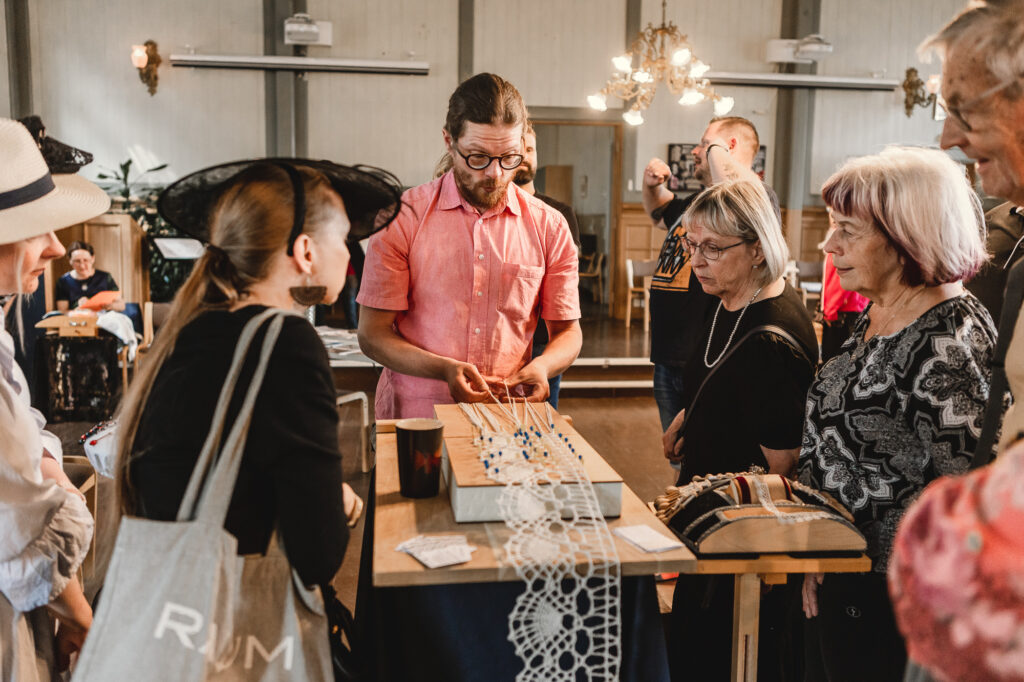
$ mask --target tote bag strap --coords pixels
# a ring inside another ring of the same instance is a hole
[[[269,309],[256,316],[246,324],[237,342],[231,366],[220,393],[208,434],[194,468],[177,515],[178,522],[200,518],[223,525],[244,446],[253,407],[264,377],[267,365],[287,312],[275,309]],[[268,318],[273,318],[263,341],[260,358],[244,401],[234,422],[231,431],[218,456],[213,455],[224,431],[227,412],[250,347],[260,327]]]
[[[980,436],[969,468],[974,469],[987,465],[991,458],[996,436],[1003,419],[1003,397],[1008,387],[1008,381],[1005,370],[1005,361],[1024,297],[1024,259],[1012,266],[1007,278],[996,344],[992,361],[989,396]]]

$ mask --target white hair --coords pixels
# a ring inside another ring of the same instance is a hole
[[[1024,92],[1019,81],[1024,77],[1024,0],[971,0],[951,21],[936,34],[926,39],[920,46],[918,51],[923,60],[934,50],[944,61],[950,50],[964,48],[967,54],[973,54],[982,59],[995,79],[1001,83],[1017,81],[1017,85],[1004,91],[1007,97],[1016,99]]]
[[[903,280],[910,286],[950,283],[971,278],[988,258],[985,246],[986,228],[981,203],[967,180],[963,167],[939,150],[911,147],[889,146],[879,154],[850,159],[826,181],[821,194],[827,206],[841,214],[870,222],[884,233],[893,247],[903,258]]]
[[[765,260],[765,266],[757,279],[759,284],[765,285],[782,277],[789,257],[789,250],[782,233],[779,217],[762,183],[745,180],[733,180],[718,183],[706,189],[695,199],[686,212],[684,218],[687,229],[696,224],[719,235],[737,237],[751,243],[759,243]]]

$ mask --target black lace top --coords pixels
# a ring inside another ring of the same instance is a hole
[[[970,293],[939,303],[898,333],[863,340],[870,319],[863,314],[839,354],[823,366],[809,391],[799,467],[800,482],[832,494],[853,513],[857,528],[866,536],[874,572],[885,572],[896,528],[906,509],[928,483],[941,475],[965,472],[980,435],[989,390],[990,362],[997,334],[989,313]]]

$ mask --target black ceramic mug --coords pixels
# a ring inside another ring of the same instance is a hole
[[[398,420],[395,425],[400,487],[400,491],[403,496],[413,498],[423,498],[437,496],[439,489],[443,427],[442,421],[436,419],[413,418]]]

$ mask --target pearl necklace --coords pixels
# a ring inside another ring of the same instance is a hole
[[[723,305],[721,299],[714,316],[704,356],[704,362],[706,367],[710,369],[716,365],[723,357],[731,344],[739,325],[746,310],[757,298],[764,286],[757,288],[753,296],[743,308],[740,313],[724,347],[718,356],[714,361],[709,361],[708,356],[710,349],[711,342],[713,337],[718,315]]]

